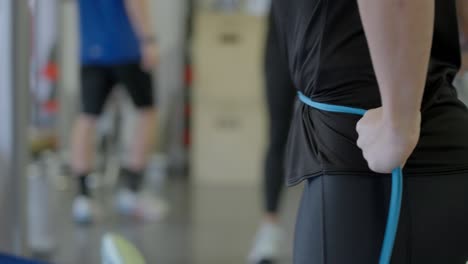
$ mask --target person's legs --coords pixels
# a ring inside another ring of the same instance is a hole
[[[411,262],[416,264],[423,263],[435,264],[440,263],[467,264],[468,260],[468,194],[467,190],[468,182],[468,173],[439,176],[412,178],[407,180],[407,184],[410,195],[409,203],[411,210],[412,230],[411,253]]]
[[[264,214],[262,224],[258,232],[254,246],[249,256],[250,263],[259,263],[263,260],[271,260],[277,258],[281,239],[281,230],[279,226],[278,212],[281,193],[284,187],[284,170],[283,165],[284,155],[292,114],[295,95],[295,91],[291,80],[290,79],[287,64],[281,55],[274,24],[273,17],[270,16],[270,27],[267,41],[265,57],[265,69],[266,95],[268,111],[269,125],[269,141],[266,155],[263,182]]]
[[[307,181],[305,186],[300,208],[298,213],[296,226],[294,248],[294,264],[301,264],[311,263],[318,264],[344,263],[355,264],[377,264],[385,226],[386,211],[388,207],[389,178],[349,176],[320,176]]]
[[[293,263],[297,264],[310,263],[323,264],[325,260],[324,251],[325,246],[323,242],[324,238],[324,225],[325,225],[323,217],[323,192],[322,185],[323,177],[317,177],[307,180],[305,183],[299,209],[297,215],[296,220],[294,242]]]
[[[391,183],[388,176],[377,175],[373,176],[323,176],[310,179],[306,184],[297,218],[294,251],[294,264],[314,263],[318,264],[339,263],[373,264],[378,263],[385,229]],[[403,199],[398,231],[391,264],[418,264],[455,263],[465,264],[468,259],[468,227],[466,223],[468,219],[468,196],[464,190],[468,183],[468,174],[418,178],[405,178]]]
[[[280,47],[277,30],[273,14],[270,14],[269,21],[269,30],[267,38],[265,57],[265,84],[269,123],[269,140],[266,158],[264,176],[265,211],[266,215],[266,220],[276,221],[279,204],[280,195],[284,185],[284,154],[288,136],[289,129],[292,117],[294,101],[296,96],[296,92],[292,81],[290,77],[287,61]]]
[[[132,169],[136,171],[145,169],[147,164],[149,154],[153,149],[155,141],[156,133],[156,127],[157,113],[154,107],[149,107],[144,109],[140,109],[138,112],[138,116],[137,125],[135,133],[135,141],[133,141],[131,158],[129,166]]]
[[[87,196],[91,196],[90,191],[86,183],[87,177],[91,171],[93,166],[92,162],[94,154],[93,138],[95,133],[96,125],[96,120],[95,116],[89,115],[82,112],[75,123],[72,134],[71,151],[71,166],[74,175],[78,177],[79,184],[78,191],[80,195]]]
[[[137,119],[130,151],[130,158],[124,168],[128,175],[122,175],[125,179],[127,186],[134,191],[139,191],[143,180],[143,173],[146,168],[149,153],[153,149],[156,130],[156,110],[154,105],[152,79],[151,75],[141,70],[139,64],[129,64],[115,67],[115,73],[120,83],[124,85],[133,102],[137,109]]]
[[[77,222],[87,222],[92,220],[92,212],[89,199],[91,193],[88,184],[88,177],[93,168],[94,146],[93,145],[96,127],[96,119],[101,113],[107,98],[114,84],[112,77],[108,68],[96,66],[83,66],[81,70],[81,110],[73,129],[71,141],[71,166],[73,175],[77,178],[77,182],[78,195],[74,205],[73,212],[74,217]]]
[[[265,164],[264,186],[266,218],[276,222],[281,192],[284,187],[284,162],[285,146],[287,141],[289,129],[291,121],[293,107],[295,95],[294,88],[288,78],[285,82],[285,77],[279,77],[276,74],[276,77],[270,76],[267,89],[267,101],[269,117],[269,134],[270,132],[268,147]],[[271,67],[276,67],[272,65]]]
[[[151,220],[155,218],[160,218],[166,212],[166,205],[161,201],[147,197],[138,197],[141,192],[144,180],[144,173],[146,169],[150,153],[153,149],[156,136],[157,114],[154,102],[152,78],[150,74],[142,70],[138,64],[130,64],[115,67],[114,71],[119,81],[124,85],[137,109],[137,119],[130,151],[130,159],[127,164],[123,167],[121,177],[125,189],[120,192],[117,203],[119,209],[122,213],[136,215],[143,218]]]
[[[294,247],[294,264],[301,264],[310,263],[323,264],[339,263],[360,264],[373,264],[378,263],[385,230],[390,196],[391,180],[389,176],[379,175],[371,176],[321,176],[310,179],[306,182],[300,207],[297,218]],[[411,218],[408,203],[408,189],[405,184],[402,207],[397,236],[392,259],[392,263],[399,264],[410,264],[410,222]]]
[[[128,189],[134,192],[140,191],[144,180],[144,172],[146,169],[150,153],[154,145],[156,134],[156,128],[157,112],[152,106],[144,109],[139,109],[136,118],[137,118],[132,142],[131,142],[129,159],[122,169],[121,173],[123,184],[125,184]]]

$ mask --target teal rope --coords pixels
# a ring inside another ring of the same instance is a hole
[[[403,186],[403,174],[401,168],[398,168],[392,171],[392,188],[386,228],[379,261],[379,264],[388,264],[390,263],[397,231],[398,227],[400,213],[401,209]],[[366,112],[366,110],[357,108],[321,103],[313,101],[302,93],[298,91],[298,97],[304,104],[317,109],[329,112],[352,114],[363,116]]]

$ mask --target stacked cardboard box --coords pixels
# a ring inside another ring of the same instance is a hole
[[[209,12],[201,12],[196,16],[195,35],[193,50],[194,60],[193,133],[192,172],[197,183],[230,184],[252,184],[259,181],[262,172],[265,136],[265,116],[263,78],[263,59],[265,28],[265,18],[261,17],[242,14],[228,14]]]

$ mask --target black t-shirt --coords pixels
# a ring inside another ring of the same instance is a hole
[[[370,109],[380,106],[380,95],[371,59],[356,0],[273,0],[273,10],[280,41],[286,56],[292,80],[297,88],[312,99],[321,102]],[[422,106],[423,121],[420,141],[415,151],[406,165],[405,172],[406,176],[423,175],[437,175],[468,170],[468,110],[457,98],[452,82],[460,67],[460,53],[455,4],[455,0],[436,0],[436,15],[432,50],[428,75]],[[331,113],[315,110],[299,102],[296,105],[288,143],[286,159],[286,172],[289,185],[295,184],[308,177],[326,174],[356,175],[371,173],[356,143],[357,136],[355,126],[360,117],[344,114]]]

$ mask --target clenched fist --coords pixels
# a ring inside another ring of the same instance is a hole
[[[403,166],[415,148],[419,140],[421,124],[421,113],[419,112],[403,116],[391,117],[384,114],[383,108],[378,108],[367,111],[358,123],[356,128],[359,135],[357,145],[361,149],[370,169],[378,173],[390,173],[396,168]]]

